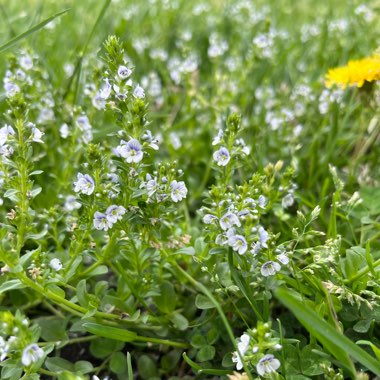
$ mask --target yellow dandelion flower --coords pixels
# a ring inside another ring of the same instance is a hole
[[[358,60],[349,61],[347,65],[345,66],[330,69],[326,75],[325,80],[325,85],[329,88],[335,85],[345,88],[348,86],[362,87],[365,82],[372,82],[380,79],[380,55],[376,54],[372,56]]]

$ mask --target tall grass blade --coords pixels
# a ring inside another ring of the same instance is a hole
[[[21,40],[41,29],[55,19],[68,12],[71,9],[67,9],[65,10],[60,12],[54,15],[49,17],[43,21],[37,24],[26,31],[18,35],[10,40],[4,44],[0,46],[0,53],[6,50]]]
[[[355,344],[345,336],[340,333],[331,325],[324,320],[313,310],[309,306],[302,302],[289,290],[284,288],[279,288],[275,293],[276,298],[282,302],[286,307],[290,309],[305,328],[323,344],[328,351],[340,361],[349,371],[352,378],[355,378],[355,370],[351,361],[349,360],[348,355],[359,362],[369,370],[380,377],[380,363],[366,352]]]

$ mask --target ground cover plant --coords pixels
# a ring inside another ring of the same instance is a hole
[[[375,379],[380,377],[380,271],[379,104],[380,100],[379,1],[249,1],[153,0],[137,2],[88,0],[84,1],[15,1],[0,5],[2,19],[0,48],[3,85],[0,101],[0,356],[1,380],[192,379]]]

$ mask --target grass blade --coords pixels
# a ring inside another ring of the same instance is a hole
[[[128,376],[128,380],[133,380],[134,376],[133,375],[133,369],[132,367],[131,356],[129,352],[127,354],[127,368]]]
[[[67,9],[65,10],[60,12],[54,15],[49,17],[43,21],[37,24],[26,31],[18,35],[10,40],[4,44],[0,46],[0,53],[6,50],[21,40],[25,38],[44,27],[46,25],[58,17],[68,12],[71,9]]]
[[[324,320],[313,310],[309,306],[302,302],[289,290],[284,288],[279,288],[275,293],[276,298],[282,302],[285,306],[289,308],[305,328],[323,344],[328,351],[344,364],[344,365],[351,373],[352,378],[355,378],[355,370],[352,365],[347,360],[347,354],[363,365],[369,370],[380,377],[380,363],[366,352],[355,344],[345,336],[340,333],[331,325]]]

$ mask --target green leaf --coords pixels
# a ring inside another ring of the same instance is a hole
[[[353,327],[353,330],[359,333],[366,333],[370,329],[372,321],[371,319],[366,319],[358,321]]]
[[[131,342],[135,340],[139,336],[135,333],[127,330],[103,325],[94,323],[87,322],[82,325],[86,330],[92,334],[102,337],[116,340],[126,342]]]
[[[185,247],[178,249],[178,250],[171,254],[169,255],[184,255],[193,256],[195,255],[195,251],[194,247]]]
[[[174,287],[172,284],[166,281],[161,284],[160,289],[160,295],[156,297],[155,298],[156,303],[157,307],[161,312],[166,313],[170,313],[174,311],[176,304],[176,299],[177,299]]]
[[[210,345],[204,345],[198,352],[196,358],[197,361],[201,362],[208,361],[213,359],[215,355],[215,347],[214,347]]]
[[[279,288],[275,293],[276,298],[282,302],[287,307],[291,310],[296,317],[307,330],[320,341],[329,352],[341,362],[343,366],[351,372],[351,376],[355,377],[355,370],[347,355],[349,355],[378,376],[380,376],[380,364],[378,361],[356,345],[345,336],[336,330],[336,328],[329,324],[324,320],[297,295],[285,288]]]
[[[121,374],[125,372],[127,368],[127,360],[125,356],[122,352],[116,352],[112,354],[110,361],[110,367],[111,371],[117,374]]]
[[[102,338],[91,341],[90,348],[90,352],[95,358],[102,359],[106,358],[114,352],[122,350],[124,347],[124,343],[121,342],[113,339],[109,339]]]
[[[155,362],[150,357],[146,355],[142,355],[138,360],[137,362],[138,372],[142,379],[147,380],[153,377],[157,376],[157,370]]]
[[[67,360],[60,357],[50,357],[45,360],[45,364],[48,369],[49,370],[53,372],[61,372],[66,370],[69,371],[74,371],[74,365],[70,362]]]
[[[202,309],[203,310],[208,309],[215,308],[215,306],[209,299],[209,298],[201,294],[196,295],[195,304],[196,305],[198,309]]]
[[[356,342],[356,344],[365,345],[367,345],[371,347],[379,362],[380,362],[380,349],[371,342],[369,341],[364,340],[360,340]]]
[[[171,323],[172,322],[175,328],[182,331],[187,329],[189,325],[189,324],[188,320],[181,314],[179,313],[175,313],[170,316]]]
[[[74,365],[75,371],[81,373],[81,374],[85,374],[89,373],[93,371],[93,366],[90,362],[82,360],[81,361],[77,361]]]
[[[43,340],[48,341],[62,341],[67,340],[66,327],[67,321],[57,317],[41,317],[36,320],[41,329],[41,336]]]
[[[88,306],[89,301],[89,297],[87,291],[86,280],[82,279],[77,285],[77,292],[76,294],[80,305],[86,307]]]
[[[16,279],[14,279],[6,281],[0,285],[0,294],[10,290],[19,289],[25,288],[25,286],[20,280]]]
[[[129,352],[127,354],[127,364],[128,376],[128,380],[133,380],[134,378],[132,365],[131,360],[131,356]]]
[[[0,46],[0,52],[2,52],[6,50],[15,44],[19,41],[27,37],[33,33],[39,30],[52,21],[56,18],[68,12],[71,9],[67,9],[65,10],[60,12],[55,14],[56,15],[51,16],[39,23],[35,25],[26,31],[22,33]]]

